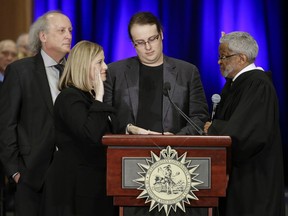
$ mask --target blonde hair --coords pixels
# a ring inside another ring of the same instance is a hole
[[[84,40],[79,42],[74,46],[69,54],[63,73],[59,82],[59,91],[70,86],[73,86],[84,91],[89,92],[93,89],[89,78],[90,68],[91,63],[96,56],[104,50],[99,44]]]

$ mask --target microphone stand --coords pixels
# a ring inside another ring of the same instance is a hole
[[[167,95],[165,94],[163,95],[166,95],[171,103],[174,107],[181,115],[191,126],[193,126],[196,131],[201,135],[206,135],[204,131],[196,124],[178,107],[171,99],[170,94],[169,95],[170,90],[169,89],[165,89],[167,90]]]

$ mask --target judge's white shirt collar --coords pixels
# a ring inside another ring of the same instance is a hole
[[[253,63],[249,65],[244,68],[238,73],[237,73],[233,79],[234,82],[236,78],[242,74],[249,71],[256,69],[264,71],[265,70],[261,67],[255,67],[257,66]]]

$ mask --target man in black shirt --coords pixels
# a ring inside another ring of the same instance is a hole
[[[163,54],[163,31],[160,23],[154,15],[148,12],[141,12],[134,15],[130,20],[128,28],[128,33],[137,53],[137,56],[112,63],[108,65],[107,78],[105,86],[104,102],[111,104],[116,108],[119,121],[119,133],[123,133],[128,132],[134,134],[184,134],[188,135],[198,134],[197,130],[186,121],[173,106],[167,97],[163,96],[163,87],[165,83],[170,83],[171,89],[169,93],[172,100],[177,106],[199,126],[203,128],[204,124],[208,119],[208,108],[206,99],[198,70],[196,66],[190,63],[177,59],[169,57]],[[148,207],[137,208],[129,207],[124,207],[124,216],[157,215],[165,215],[164,211],[159,212],[155,209],[150,212]],[[186,208],[186,213],[178,209],[177,213],[171,210],[170,215],[187,215],[200,216],[207,215],[207,209],[199,208]],[[132,131],[126,126],[132,124],[141,129]]]
[[[198,134],[196,130],[190,125],[186,121],[172,106],[167,97],[163,96],[163,83],[171,83],[170,95],[174,103],[201,128],[208,119],[208,107],[199,72],[196,66],[190,63],[177,59],[169,57],[163,54],[163,45],[162,41],[164,37],[161,24],[155,16],[148,12],[141,12],[134,15],[131,19],[129,25],[129,35],[137,53],[137,56],[108,64],[107,78],[105,85],[104,101],[114,106],[118,111],[117,115],[120,123],[118,133],[125,133],[126,128],[129,123],[153,132],[179,134]]]

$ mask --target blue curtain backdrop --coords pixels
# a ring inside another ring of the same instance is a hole
[[[287,67],[287,54],[283,47],[287,47],[287,36],[284,31],[284,23],[287,17],[284,5],[278,0],[155,0],[50,0],[46,1],[34,0],[34,19],[50,10],[61,10],[70,17],[73,27],[73,45],[81,40],[90,40],[98,43],[103,46],[107,63],[135,55],[134,49],[129,39],[127,31],[128,21],[133,14],[139,11],[149,11],[158,16],[164,26],[164,50],[165,54],[188,61],[196,65],[200,71],[208,102],[214,93],[220,93],[224,80],[221,76],[217,62],[219,38],[221,35],[221,31],[228,32],[239,30],[249,32],[258,41],[260,49],[259,56],[256,61],[256,65],[272,71],[274,83],[279,97],[283,143],[285,158],[285,164],[288,164],[288,155],[287,100]]]

